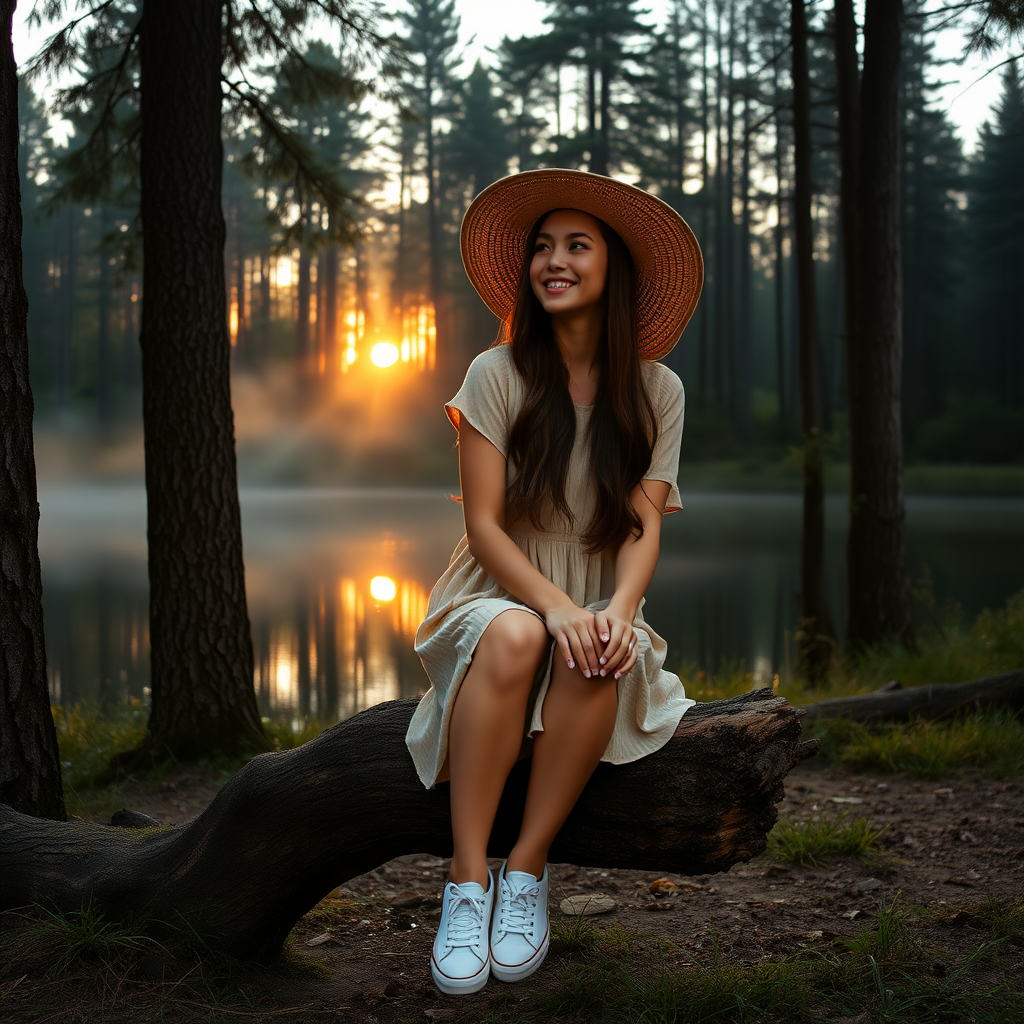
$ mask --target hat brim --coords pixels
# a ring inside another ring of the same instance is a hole
[[[560,208],[578,209],[604,221],[620,235],[632,256],[637,277],[638,341],[641,359],[658,360],[675,346],[694,311],[703,285],[703,259],[697,240],[684,219],[671,207],[650,193],[612,178],[577,170],[544,168],[511,175],[494,182],[477,195],[466,212],[461,229],[461,252],[467,275],[484,302],[499,319],[506,320],[514,307],[526,241],[535,222],[543,213]]]

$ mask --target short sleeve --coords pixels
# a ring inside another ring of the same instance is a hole
[[[463,417],[492,443],[503,456],[507,457],[509,422],[509,376],[511,369],[507,345],[485,350],[470,363],[463,385],[458,392],[445,406],[445,410],[454,427],[459,430]]]
[[[667,514],[683,508],[677,482],[685,402],[682,382],[676,374],[661,364],[651,364],[659,367],[658,375],[651,383],[651,397],[658,416],[658,435],[652,457],[651,466],[644,478],[668,482],[670,489],[665,508]]]

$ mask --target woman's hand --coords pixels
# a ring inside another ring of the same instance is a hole
[[[598,648],[600,644],[594,613],[570,603],[555,607],[545,614],[545,625],[555,641],[570,670],[578,665],[586,678],[599,675],[600,666]]]
[[[635,665],[639,650],[632,621],[609,606],[595,614],[595,623],[599,637],[603,645],[603,651],[599,659],[601,677],[614,673],[614,678],[618,679],[624,675]]]

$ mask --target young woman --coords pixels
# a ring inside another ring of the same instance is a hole
[[[658,556],[661,515],[681,508],[676,479],[683,415],[683,388],[676,374],[656,361],[675,344],[693,311],[703,282],[700,249],[682,217],[650,194],[609,178],[578,171],[545,169],[514,175],[494,183],[474,200],[462,224],[462,254],[472,284],[504,324],[504,339],[472,361],[462,388],[445,408],[459,435],[459,462],[466,533],[431,596],[415,645],[432,684],[414,714],[405,739],[425,787],[449,779],[454,849],[431,965],[434,982],[447,994],[478,992],[491,973],[505,981],[521,980],[538,969],[548,949],[546,852],[599,761],[628,763],[662,747],[691,705],[677,676],[663,670],[667,647],[639,614]],[[521,832],[495,880],[487,865],[487,843],[507,776],[517,759],[530,755],[532,762]]]

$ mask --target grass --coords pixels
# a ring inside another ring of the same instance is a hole
[[[808,733],[823,739],[822,754],[828,759],[851,768],[875,770],[891,774],[904,774],[923,779],[941,779],[957,769],[974,767],[990,778],[1016,777],[1024,770],[1024,723],[1012,712],[1004,710],[972,713],[945,721],[920,720],[907,723],[862,724],[839,719],[817,723]]]
[[[265,1019],[253,989],[254,965],[212,951],[199,932],[181,915],[169,923],[141,919],[128,923],[111,922],[90,899],[79,912],[67,913],[40,907],[0,915],[0,958],[6,977],[19,979],[12,988],[20,999],[4,1001],[9,992],[0,984],[0,1020],[80,1021],[88,1018],[111,1022],[171,1019],[176,1022],[236,1020],[241,1016]],[[298,976],[295,958],[281,957],[281,971]],[[276,1012],[291,1013],[295,1010],[286,1008]]]
[[[984,611],[969,623],[955,605],[938,608],[932,594],[930,581],[926,578],[915,587],[915,603],[924,624],[918,630],[915,647],[910,650],[897,640],[870,648],[854,659],[836,655],[826,683],[815,683],[799,677],[758,680],[739,663],[723,666],[719,672],[711,675],[690,662],[678,665],[675,670],[680,674],[689,696],[702,700],[720,699],[749,691],[759,684],[768,686],[797,706],[824,699],[868,693],[895,679],[904,687],[938,683],[959,682],[1019,670],[1024,666],[1024,589],[1011,597],[1002,609]]]
[[[521,998],[502,992],[478,1018],[484,1024],[551,1021],[628,1024],[679,1024],[708,1021],[801,1023],[846,1017],[875,1022],[974,1022],[978,1024],[1011,1024],[1024,1015],[1024,995],[1004,981],[993,981],[993,967],[1000,968],[998,938],[989,939],[963,957],[929,946],[916,931],[914,914],[897,899],[880,901],[873,924],[849,936],[814,943],[794,954],[743,961],[725,954],[712,933],[712,949],[695,960],[685,950],[616,928],[603,933],[585,918],[553,928],[551,966],[559,973],[553,989]],[[936,954],[951,965],[944,978],[935,977]]]
[[[869,693],[893,679],[908,687],[933,683],[960,682],[1022,669],[1024,665],[1024,590],[1011,597],[1004,608],[982,612],[973,622],[966,622],[955,606],[937,609],[927,579],[916,588],[915,597],[926,621],[918,633],[916,648],[909,650],[897,641],[871,648],[855,659],[836,657],[827,682],[814,684],[799,678],[765,680],[776,693],[798,706],[825,699]],[[945,720],[861,725],[842,719],[825,720],[807,728],[807,735],[823,739],[820,757],[846,766],[931,779],[940,778],[962,768],[976,768],[993,778],[1016,777],[1024,771],[1024,720],[1011,712],[995,710],[956,716]],[[758,684],[741,664],[734,664],[711,676],[691,664],[677,668],[689,696],[701,701],[726,698],[750,691]]]
[[[52,706],[61,760],[62,776],[70,812],[80,814],[116,809],[120,800],[120,787],[115,785],[99,799],[87,792],[105,783],[112,756],[140,746],[144,737],[149,710],[138,698],[128,698],[130,703],[112,708],[95,702],[81,702],[69,708]],[[263,724],[276,749],[292,749],[316,737],[330,725],[319,720],[279,722],[264,717]],[[151,768],[134,774],[160,779],[180,766],[172,757],[154,757]],[[211,759],[199,762],[199,766],[219,768],[231,775],[248,759]]]
[[[823,818],[792,823],[778,822],[770,833],[765,855],[770,859],[804,867],[824,868],[837,856],[853,857],[865,861],[877,859],[880,854],[877,841],[888,826],[875,830],[867,819],[861,817],[849,822],[844,814],[833,818]]]
[[[153,941],[144,936],[141,930],[107,921],[90,898],[79,913],[64,913],[41,907],[37,909],[37,918],[23,937],[23,942],[42,960],[46,962],[49,975],[60,975],[79,969],[110,969],[127,964],[148,947],[155,947]]]
[[[64,786],[74,790],[93,785],[107,768],[113,755],[140,745],[144,736],[149,711],[137,698],[130,698],[128,704],[111,708],[94,703],[81,703],[69,708],[54,706],[53,711],[61,759]]]

